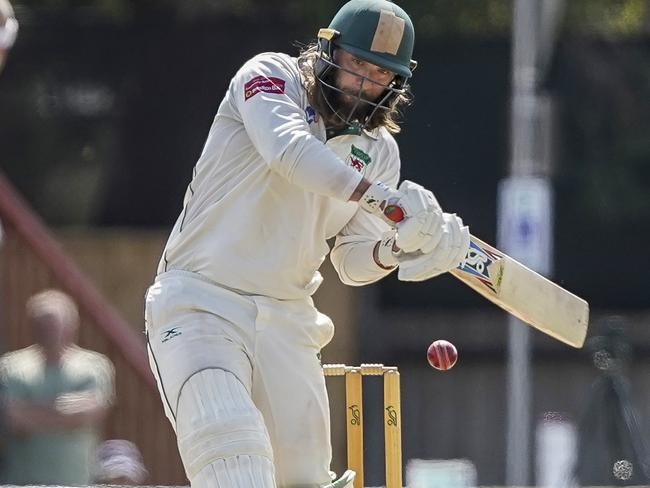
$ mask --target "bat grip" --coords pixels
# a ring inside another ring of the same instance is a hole
[[[397,223],[401,222],[405,217],[404,210],[400,206],[393,204],[389,204],[384,209],[383,213],[386,218],[392,222]]]

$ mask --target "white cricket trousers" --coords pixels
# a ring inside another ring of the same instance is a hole
[[[275,480],[279,487],[319,486],[331,482],[328,473],[331,460],[330,419],[327,392],[320,362],[320,351],[332,338],[335,329],[329,317],[317,311],[311,298],[300,300],[279,300],[267,297],[243,295],[217,285],[194,273],[175,270],[160,274],[146,294],[145,317],[150,364],[157,381],[166,414],[178,436],[179,451],[190,482],[206,465],[239,456],[271,459],[275,468]],[[196,409],[219,412],[219,420],[201,420],[205,425],[195,425],[191,432],[178,433],[185,418],[196,418]],[[230,379],[232,386],[224,395],[223,384]],[[211,381],[213,385],[205,385],[200,381]],[[223,417],[222,412],[234,412]],[[189,395],[197,396],[195,402]]]

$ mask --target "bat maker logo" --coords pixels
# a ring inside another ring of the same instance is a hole
[[[179,329],[179,327],[174,327],[162,332],[162,335],[161,342],[164,343],[173,338],[182,335],[182,333]]]
[[[268,93],[283,94],[285,93],[285,80],[275,77],[256,76],[244,85],[244,96],[246,101],[260,92]]]
[[[392,405],[390,405],[385,408],[388,417],[387,420],[387,425],[397,427],[398,425],[397,413],[395,407]]]
[[[490,249],[481,247],[474,242],[470,242],[470,247],[465,260],[465,263],[459,266],[458,269],[476,278],[480,281],[493,292],[497,294],[501,285],[502,271],[501,266],[496,276],[491,276],[489,270],[490,266],[502,259],[501,255]]]
[[[350,424],[356,426],[360,425],[361,423],[361,413],[358,405],[354,404],[347,408],[350,410],[351,419],[350,417]]]
[[[351,144],[351,152],[347,160],[348,164],[360,173],[365,174],[366,166],[370,164],[372,160],[370,156],[362,150]]]

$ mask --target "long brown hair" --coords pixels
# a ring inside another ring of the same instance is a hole
[[[316,111],[323,117],[325,124],[328,128],[335,128],[343,126],[344,122],[334,113],[326,100],[315,74],[314,66],[318,56],[318,44],[314,42],[303,47],[298,58],[298,64],[309,101]],[[382,126],[386,128],[390,133],[395,134],[401,131],[398,120],[401,114],[400,109],[410,103],[412,98],[410,92],[406,91],[393,98],[388,109],[378,109],[365,124],[366,129],[372,130]]]

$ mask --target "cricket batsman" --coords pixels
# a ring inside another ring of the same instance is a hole
[[[331,320],[315,308],[311,297],[323,280],[318,269],[328,254],[342,282],[355,287],[373,283],[397,269],[400,280],[421,281],[455,268],[466,257],[470,232],[459,217],[443,211],[431,192],[410,180],[399,184],[400,156],[393,134],[398,132],[397,111],[408,102],[409,82],[417,62],[413,61],[414,31],[410,17],[397,4],[384,0],[351,0],[340,8],[327,28],[319,29],[317,41],[295,57],[280,53],[262,53],[247,61],[234,76],[219,107],[185,195],[183,207],[162,254],[155,282],[147,292],[145,314],[149,357],[167,416],[174,427],[185,471],[193,487],[352,487],[352,471],[335,481],[329,471],[331,456],[329,407],[319,354],[335,333]],[[336,237],[331,253],[327,240]]]
[[[16,39],[18,31],[18,23],[14,15],[14,12],[11,5],[8,0],[0,0],[0,72],[2,72],[6,58]]]

